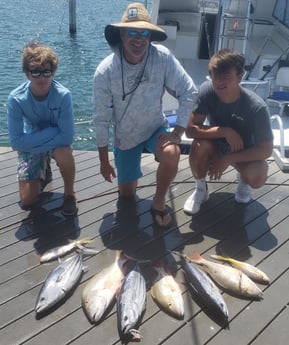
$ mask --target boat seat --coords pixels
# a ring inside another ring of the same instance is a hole
[[[276,105],[280,108],[279,112],[279,116],[283,116],[285,107],[287,105],[289,105],[289,67],[280,67],[277,72],[276,77],[274,89],[270,96],[266,98],[266,101],[269,106]]]

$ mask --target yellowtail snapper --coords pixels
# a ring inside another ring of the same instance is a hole
[[[196,264],[209,274],[212,279],[223,288],[236,294],[247,298],[262,299],[262,292],[259,288],[248,276],[238,269],[222,264],[210,261],[204,258],[196,251],[191,257],[187,256],[186,259]]]
[[[65,245],[56,247],[51,249],[47,251],[43,254],[41,255],[40,260],[41,263],[47,262],[61,257],[65,255],[73,250],[77,248],[85,252],[92,254],[96,254],[99,252],[98,251],[91,249],[86,248],[82,245],[87,244],[92,242],[95,240],[88,238],[85,238],[73,241]]]
[[[268,276],[262,271],[256,267],[248,263],[239,261],[229,257],[226,257],[218,255],[210,255],[212,258],[216,260],[225,262],[236,268],[241,270],[244,273],[250,278],[255,281],[259,283],[265,284],[269,284],[270,280]]]
[[[153,264],[153,267],[157,274],[152,284],[150,291],[151,295],[153,299],[161,309],[170,315],[178,319],[184,319],[184,303],[181,289],[172,274],[170,274],[160,262]]]
[[[88,318],[91,323],[96,323],[100,321],[103,317],[105,313],[115,300],[116,293],[120,290],[122,282],[125,276],[126,270],[125,264],[128,262],[128,258],[120,251],[117,251],[115,259],[113,263],[109,266],[105,268],[95,275],[87,282],[82,291],[82,306],[84,311]]]

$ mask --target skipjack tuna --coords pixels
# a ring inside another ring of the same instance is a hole
[[[140,331],[134,328],[137,326],[145,309],[146,301],[146,285],[145,280],[141,272],[138,264],[136,264],[134,268],[128,273],[124,280],[119,294],[117,300],[117,309],[118,325],[119,331],[121,336],[130,335],[133,340],[138,340],[142,338]]]
[[[35,309],[36,313],[38,314],[48,310],[49,309],[67,296],[69,292],[73,289],[80,279],[83,269],[83,264],[82,253],[80,253],[68,258],[51,271],[47,277],[40,291],[37,301]]]
[[[154,280],[150,291],[151,295],[154,300],[159,306],[163,310],[170,315],[178,319],[184,319],[184,303],[181,289],[173,276],[164,269],[166,268],[158,263],[153,266],[157,274],[156,278]]]
[[[82,305],[85,312],[89,320],[93,323],[97,323],[103,316],[106,311],[115,299],[116,293],[119,291],[126,272],[125,265],[128,261],[127,257],[119,251],[117,251],[115,261],[109,267],[105,268],[90,279],[86,284],[83,289],[82,294]]]
[[[269,284],[270,280],[268,276],[266,274],[256,267],[248,263],[242,262],[229,257],[227,257],[216,255],[210,255],[213,259],[229,263],[232,266],[236,268],[241,270],[243,272],[250,278],[258,283]]]
[[[195,252],[192,257],[187,256],[187,260],[188,260],[200,266],[204,271],[208,273],[215,282],[225,289],[239,295],[249,298],[262,299],[262,292],[256,284],[245,274],[241,271],[235,268],[218,263],[213,262],[205,259],[197,252]]]
[[[76,240],[69,243],[65,245],[56,247],[51,249],[47,251],[43,254],[41,255],[40,260],[41,263],[47,262],[58,258],[63,256],[70,252],[76,248],[80,249],[84,252],[90,253],[92,254],[96,254],[99,252],[94,250],[85,248],[82,244],[87,244],[92,242],[95,240],[88,238],[84,238],[82,239]]]
[[[204,304],[213,308],[218,314],[222,316],[222,321],[227,324],[229,316],[227,306],[219,290],[215,284],[205,272],[200,269],[195,265],[193,263],[189,262],[186,255],[181,255],[182,259],[182,267],[185,272],[188,282],[191,287],[197,294],[201,300]]]

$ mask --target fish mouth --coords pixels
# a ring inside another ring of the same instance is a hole
[[[38,305],[40,306],[36,306],[35,309],[36,314],[40,314],[44,311],[45,311],[47,306],[45,305],[46,306],[42,305]]]

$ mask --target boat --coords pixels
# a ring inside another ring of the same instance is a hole
[[[235,49],[241,52],[246,58],[245,71],[241,84],[253,90],[267,101],[270,109],[274,139],[274,145],[273,156],[281,170],[289,172],[289,118],[287,113],[289,101],[289,69],[285,68],[289,66],[289,13],[286,9],[287,0],[207,0],[153,0],[151,12],[153,22],[161,26],[166,31],[168,38],[162,43],[171,50],[198,86],[208,78],[207,71],[208,62],[213,53],[224,48]],[[166,92],[163,99],[163,109],[172,127],[177,113],[178,105],[177,101]],[[288,71],[288,78],[284,77],[285,83],[280,91],[276,78],[279,68]],[[182,141],[183,146],[190,145],[191,140],[183,136]],[[279,101],[284,100],[282,104],[269,102],[269,98]]]

